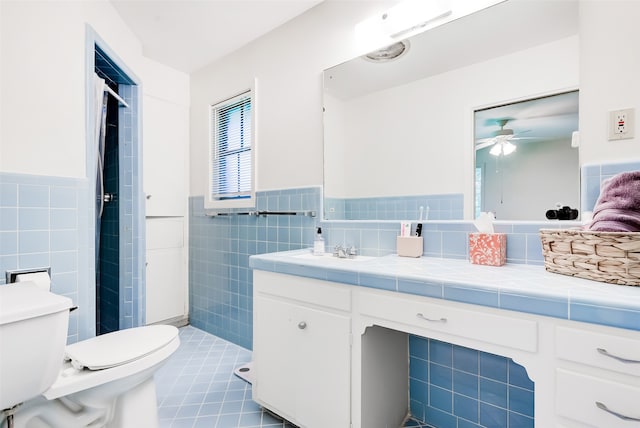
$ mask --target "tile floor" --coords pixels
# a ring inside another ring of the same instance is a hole
[[[294,426],[262,410],[251,398],[251,385],[240,379],[233,373],[234,369],[250,361],[251,351],[190,326],[180,328],[181,345],[178,350],[156,374],[157,395],[159,406],[160,428],[295,428]],[[411,420],[404,425],[413,428],[429,428],[430,426]]]

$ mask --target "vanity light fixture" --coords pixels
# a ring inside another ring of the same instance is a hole
[[[426,30],[429,24],[452,13],[451,0],[405,0],[388,10],[363,21],[356,26],[356,32],[367,37],[377,41],[386,40],[387,45],[394,40],[403,39]]]
[[[502,142],[498,142],[490,149],[490,154],[496,156],[504,155],[505,156],[515,152],[517,146],[507,141]]]
[[[410,45],[408,40],[403,40],[390,45],[368,53],[362,56],[365,60],[376,62],[386,62],[394,60],[405,54],[408,50]]]

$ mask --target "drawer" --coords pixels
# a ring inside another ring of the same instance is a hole
[[[618,372],[628,375],[640,376],[640,332],[626,331],[617,331],[613,328],[611,332],[594,332],[581,329],[565,327],[558,327],[556,331],[556,342],[557,356],[563,359]]]
[[[586,424],[591,427],[605,428],[627,428],[640,426],[640,385],[632,385],[590,376],[584,374],[558,369],[556,380],[556,413],[560,415]]]
[[[296,301],[324,307],[346,311],[351,311],[351,287],[335,283],[315,279],[257,270],[254,270],[253,274],[254,282],[254,293],[262,293],[285,298]]]
[[[453,335],[470,338],[507,347],[533,352],[537,351],[537,325],[535,321],[503,315],[492,314],[480,307],[468,310],[447,302],[440,303],[428,301],[420,297],[406,298],[366,291],[361,293],[360,306],[360,312],[365,315],[446,333]]]

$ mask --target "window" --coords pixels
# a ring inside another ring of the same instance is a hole
[[[205,208],[230,208],[255,206],[255,173],[254,104],[253,89],[214,105],[210,105],[210,139],[209,174],[209,194],[205,204]]]

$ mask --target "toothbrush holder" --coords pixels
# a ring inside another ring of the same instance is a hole
[[[423,237],[414,236],[410,236],[406,237],[398,236],[397,239],[397,252],[398,256],[406,257],[410,257],[417,258],[422,256],[423,252]]]

